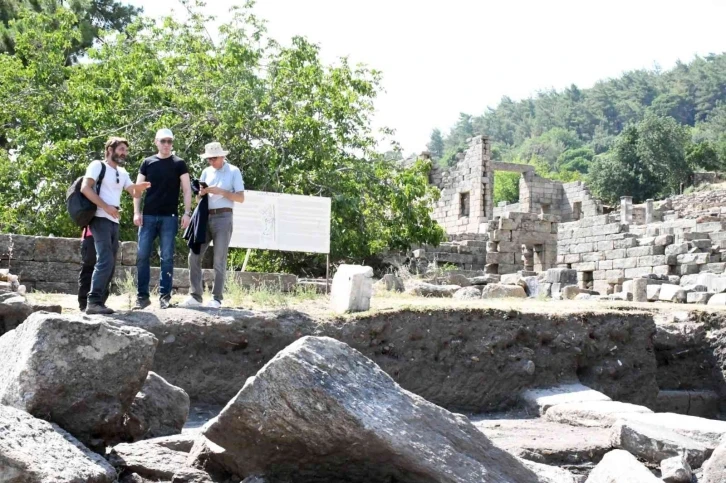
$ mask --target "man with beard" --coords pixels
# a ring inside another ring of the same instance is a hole
[[[181,219],[181,228],[185,229],[190,224],[192,195],[191,184],[187,166],[184,160],[171,153],[174,136],[170,129],[160,129],[155,135],[155,142],[159,153],[144,160],[137,176],[137,184],[148,180],[153,185],[144,196],[142,212],[140,199],[134,199],[134,224],[139,227],[137,261],[137,301],[134,309],[144,309],[150,305],[150,257],[154,242],[158,237],[161,270],[159,287],[160,309],[168,308],[170,304],[173,280],[175,238],[179,228],[178,208],[180,190],[183,189],[185,211]]]
[[[104,305],[115,268],[115,262],[119,244],[119,225],[121,193],[124,189],[135,198],[139,198],[150,185],[147,181],[133,185],[126,170],[121,167],[125,164],[128,151],[128,141],[118,137],[112,137],[105,143],[105,161],[94,161],[89,165],[85,174],[81,189],[82,194],[98,207],[96,213],[89,226],[93,235],[96,254],[96,261],[91,280],[91,288],[88,294],[86,314],[113,314],[113,310]],[[105,175],[100,187],[100,191],[96,193],[95,186],[104,164],[106,168]]]

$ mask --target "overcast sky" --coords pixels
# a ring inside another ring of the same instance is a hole
[[[376,126],[387,126],[396,129],[396,137],[406,153],[423,151],[434,126],[446,131],[457,120],[459,112],[482,114],[487,107],[495,107],[503,95],[519,100],[551,87],[560,90],[573,83],[582,88],[591,86],[597,80],[618,76],[625,71],[658,65],[663,69],[671,68],[677,60],[690,61],[694,56],[726,52],[724,21],[726,17],[726,0],[484,0],[258,0],[254,11],[268,21],[269,35],[285,44],[293,35],[302,35],[321,46],[324,59],[329,63],[342,56],[382,71],[385,91],[377,101]],[[132,0],[153,17],[181,8],[176,0]],[[209,13],[220,17],[241,0],[208,0]]]

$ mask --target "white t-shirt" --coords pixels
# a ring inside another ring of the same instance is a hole
[[[96,160],[92,162],[88,167],[84,177],[93,179],[96,183],[94,186],[95,191],[99,177],[100,176],[102,163],[106,165],[106,171],[101,186],[99,196],[104,202],[111,206],[118,207],[120,206],[122,191],[133,184],[126,170],[122,167],[112,168],[108,163]],[[117,223],[120,221],[113,218],[101,208],[98,208],[95,216],[106,218]]]

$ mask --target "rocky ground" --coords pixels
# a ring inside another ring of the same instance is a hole
[[[608,301],[473,300],[439,299],[387,293],[374,298],[371,312],[337,317],[329,311],[327,297],[278,299],[276,306],[263,308],[250,298],[241,309],[158,310],[126,311],[127,297],[113,297],[110,304],[120,311],[112,317],[80,315],[71,296],[29,294],[29,302],[57,306],[72,315],[34,314],[0,338],[0,352],[5,362],[0,368],[0,481],[135,482],[206,483],[340,481],[568,483],[723,482],[726,471],[726,423],[718,420],[726,389],[726,314],[718,308]]]

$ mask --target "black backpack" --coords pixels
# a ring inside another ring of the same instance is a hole
[[[66,204],[68,213],[77,226],[82,227],[88,226],[94,217],[98,207],[81,193],[82,182],[84,177],[82,176],[74,181],[66,192]],[[106,167],[105,163],[101,162],[101,171],[97,182],[95,186],[97,195],[99,194],[102,181],[105,175]]]

